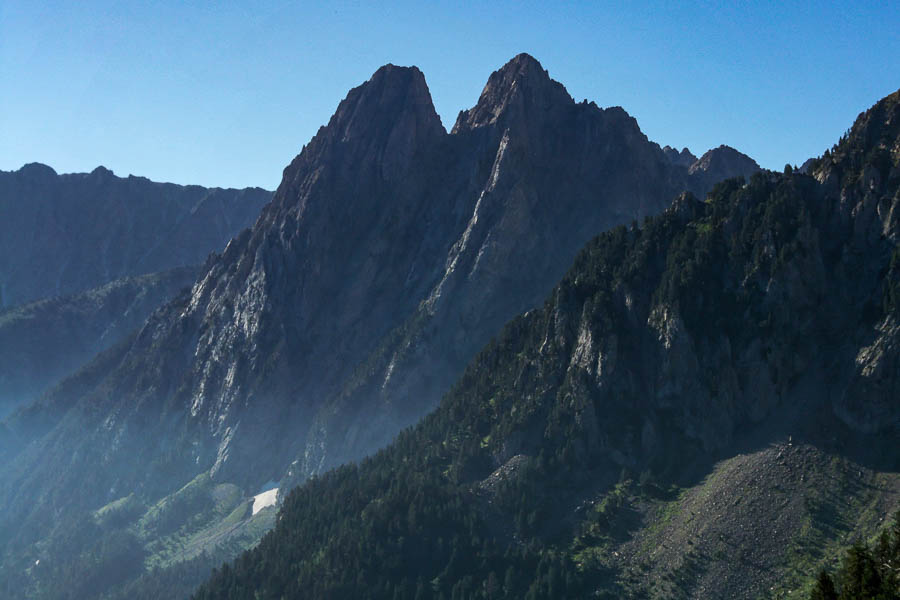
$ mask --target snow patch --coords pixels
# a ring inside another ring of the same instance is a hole
[[[276,504],[278,488],[274,488],[254,496],[253,498],[252,515],[256,515],[261,510],[265,508]]]

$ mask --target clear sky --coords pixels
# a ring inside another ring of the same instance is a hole
[[[216,2],[58,2],[0,0],[0,170],[10,170],[32,161],[45,162],[60,172],[89,171],[101,163],[122,176],[136,174],[163,181],[237,187],[252,185],[275,189],[283,169],[332,113],[348,90],[366,80],[381,64],[417,65],[424,71],[438,112],[449,129],[459,110],[473,106],[489,74],[519,52],[530,52],[579,101],[586,98],[602,106],[620,105],[633,115],[649,138],[663,145],[687,146],[696,154],[723,143],[744,151],[766,167],[781,169],[786,162],[799,163],[831,146],[861,111],[900,86],[900,3],[895,1],[830,3],[735,2],[489,2],[334,3]]]

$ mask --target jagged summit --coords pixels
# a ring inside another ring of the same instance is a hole
[[[475,128],[519,117],[529,117],[540,111],[547,111],[555,107],[572,105],[575,103],[562,84],[550,78],[548,73],[537,60],[526,53],[522,53],[513,58],[500,69],[492,73],[475,107],[467,111],[461,112],[453,129],[454,132]]]
[[[689,167],[697,161],[697,157],[691,153],[689,149],[685,147],[679,152],[676,148],[666,145],[661,149],[668,159],[675,164],[686,167]]]
[[[283,182],[275,198],[297,196],[310,165],[323,161],[354,165],[355,170],[378,169],[385,180],[391,180],[403,174],[413,156],[446,133],[434,107],[424,75],[417,67],[404,67],[388,64],[379,68],[370,79],[349,92],[329,121],[285,170]]]
[[[729,161],[741,162],[754,167],[758,170],[758,164],[750,157],[729,146],[723,144],[706,152],[690,167],[689,172],[692,173],[702,170],[707,170],[714,169],[719,164]]]
[[[514,57],[498,70],[498,73],[504,74],[511,73],[515,76],[536,77],[548,81],[552,81],[549,76],[548,72],[543,67],[540,62],[528,53],[520,53]]]
[[[424,75],[417,67],[404,67],[388,64],[379,68],[368,81],[350,91],[347,97],[340,105],[329,126],[338,125],[345,139],[370,135],[373,127],[381,125],[376,119],[385,119],[388,127],[396,126],[398,121],[412,119],[411,123],[429,132],[441,127]]]

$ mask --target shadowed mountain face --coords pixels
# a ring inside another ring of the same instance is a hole
[[[491,76],[475,107],[461,113],[450,134],[443,130],[422,75],[416,68],[385,66],[347,96],[331,119],[284,171],[283,181],[253,229],[242,233],[208,264],[192,290],[155,313],[134,339],[46,397],[40,423],[53,429],[24,446],[0,471],[0,539],[8,540],[4,565],[11,570],[33,552],[54,553],[55,533],[42,514],[56,506],[71,520],[133,493],[147,504],[166,497],[202,473],[252,492],[270,479],[288,486],[330,466],[368,454],[432,409],[475,352],[512,316],[536,306],[563,274],[580,247],[600,231],[660,212],[683,189],[705,194],[707,166],[692,173],[647,139],[625,110],[574,102],[532,57],[521,54]],[[61,578],[63,571],[16,576],[24,587]],[[137,531],[126,521],[120,531]]]
[[[811,166],[810,175],[762,173],[719,183],[703,201],[684,193],[665,213],[637,227],[618,227],[589,242],[542,306],[517,317],[475,357],[435,411],[372,458],[330,472],[299,487],[286,498],[274,532],[198,590],[196,600],[239,597],[272,598],[725,598],[804,597],[815,572],[855,540],[871,538],[900,504],[900,206],[900,92],[896,92],[859,117],[847,137]]]
[[[197,266],[176,268],[165,272],[117,280],[95,289],[70,296],[42,300],[0,312],[0,418],[38,396],[65,376],[72,373],[99,353],[117,343],[141,326],[150,314],[193,283],[201,269]]]
[[[120,178],[101,166],[89,174],[58,174],[49,166],[31,163],[14,172],[0,172],[0,308],[6,308],[51,296],[66,295],[97,287],[116,279],[202,263],[210,252],[222,250],[230,238],[254,222],[262,206],[271,199],[271,193],[257,188],[238,190],[156,183],[141,177]]]
[[[450,136],[470,160],[459,173],[478,173],[469,183],[464,197],[474,201],[461,234],[455,232],[449,252],[439,265],[435,282],[414,313],[376,348],[319,410],[308,435],[308,444],[291,471],[301,478],[355,458],[387,443],[397,431],[417,421],[436,404],[470,359],[510,317],[537,306],[570,264],[577,250],[597,232],[659,212],[679,190],[690,189],[702,195],[712,186],[710,164],[698,165],[692,173],[667,161],[657,145],[647,141],[634,120],[620,108],[600,109],[592,104],[575,104],[560,84],[550,79],[535,59],[522,54],[491,76],[476,106],[460,114]],[[757,164],[745,156],[739,168],[759,170]],[[713,158],[712,163],[724,177],[727,169]],[[707,154],[717,156],[723,148]]]
[[[198,266],[210,253],[221,250],[232,236],[252,224],[272,193],[259,189],[217,189],[157,183],[138,177],[119,178],[101,166],[89,174],[57,175],[49,166],[33,163],[15,172],[0,172],[0,410],[1,416],[28,402],[142,324],[143,320],[201,272]]]

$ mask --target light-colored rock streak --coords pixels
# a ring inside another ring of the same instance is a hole
[[[453,246],[450,253],[444,275],[441,280],[429,296],[426,303],[429,312],[433,314],[437,303],[441,297],[444,285],[455,271],[459,260],[466,250],[473,231],[478,223],[481,205],[486,193],[493,191],[499,178],[500,168],[509,141],[508,130],[501,139],[492,169],[488,185],[479,195],[474,208],[472,216],[469,221],[465,230],[460,238]]]

